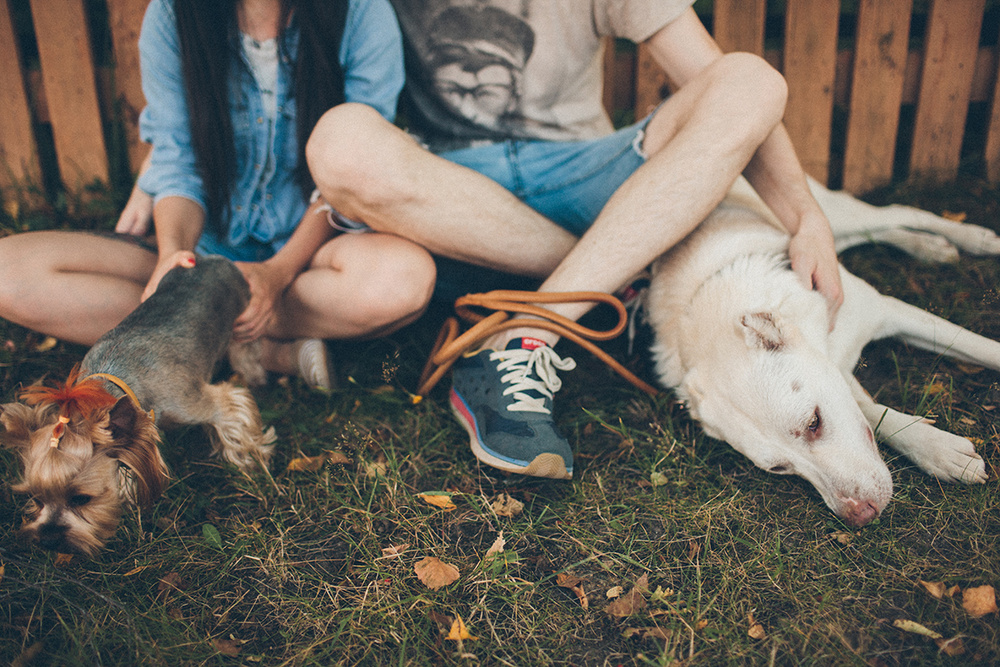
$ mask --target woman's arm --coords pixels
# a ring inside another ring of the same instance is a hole
[[[287,243],[270,259],[257,263],[238,262],[237,266],[242,271],[250,286],[251,300],[247,307],[234,324],[234,336],[237,341],[253,340],[262,336],[274,320],[276,303],[281,295],[302,271],[306,269],[321,246],[336,233],[329,224],[324,211],[318,210],[326,203],[320,198],[309,207]]]

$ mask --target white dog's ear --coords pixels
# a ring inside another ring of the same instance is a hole
[[[740,322],[744,330],[744,335],[748,347],[770,351],[780,351],[786,344],[784,335],[773,314],[769,312],[745,313],[741,318]]]

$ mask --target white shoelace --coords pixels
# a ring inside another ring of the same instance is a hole
[[[507,411],[524,411],[550,414],[551,412],[544,404],[545,397],[552,399],[554,393],[560,389],[562,384],[556,373],[556,369],[566,371],[573,370],[577,365],[572,358],[561,358],[549,346],[542,346],[532,350],[516,349],[493,352],[490,356],[491,361],[502,360],[496,368],[500,371],[509,371],[501,377],[501,382],[510,386],[505,389],[503,395],[514,395],[515,402],[507,407]],[[542,395],[535,397],[524,392],[533,390]],[[529,377],[533,370],[539,379]]]

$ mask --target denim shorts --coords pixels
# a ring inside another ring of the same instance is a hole
[[[648,118],[601,138],[566,142],[514,140],[444,152],[440,156],[481,173],[502,185],[530,207],[579,237],[588,229],[611,196],[646,160],[642,147]]]

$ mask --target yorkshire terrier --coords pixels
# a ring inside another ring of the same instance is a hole
[[[64,553],[96,554],[116,531],[124,503],[148,506],[161,495],[169,474],[159,450],[159,427],[204,424],[215,453],[246,472],[258,464],[266,468],[275,438],[273,427],[264,430],[256,403],[248,390],[228,382],[210,383],[217,363],[228,351],[232,367],[254,385],[265,375],[254,345],[230,345],[233,323],[251,299],[248,284],[233,263],[221,257],[199,257],[193,268],[177,267],[165,276],[155,293],[94,345],[61,387],[31,386],[19,392],[23,402],[0,405],[0,442],[18,451],[23,465],[23,479],[13,489],[29,495],[21,534],[46,549]]]

